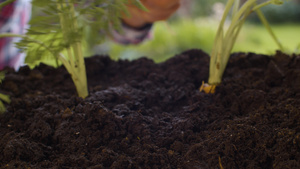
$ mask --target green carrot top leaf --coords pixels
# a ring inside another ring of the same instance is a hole
[[[119,30],[121,23],[120,18],[122,14],[126,14],[126,4],[131,3],[143,7],[139,0],[134,0],[130,1],[126,0],[88,0],[84,1],[80,0],[32,0],[33,8],[38,9],[40,12],[38,16],[32,16],[27,34],[29,38],[25,38],[16,45],[27,52],[26,63],[32,64],[38,60],[46,59],[57,55],[73,44],[80,41],[87,40],[90,46],[101,42],[112,29]],[[66,19],[63,22],[67,29],[62,29],[60,22],[60,16],[64,15]],[[75,17],[69,11],[70,6],[73,6],[75,11]],[[78,24],[76,28],[72,26],[75,21],[75,19]],[[58,9],[57,4],[61,4]],[[46,46],[42,44],[48,44]]]

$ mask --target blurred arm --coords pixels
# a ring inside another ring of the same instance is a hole
[[[135,28],[139,28],[145,25],[146,24],[152,23],[156,21],[165,20],[167,19],[179,8],[180,4],[180,0],[140,0],[143,4],[148,10],[149,11],[144,11],[135,6],[131,4],[128,4],[128,10],[130,14],[129,16],[125,15],[123,15],[122,20],[128,25]]]
[[[152,25],[155,21],[166,20],[179,8],[180,4],[180,0],[141,0],[141,2],[149,11],[144,11],[140,9],[134,5],[129,1],[128,7],[128,11],[130,15],[123,14],[122,18],[122,33],[116,31],[112,31],[112,36],[115,41],[122,44],[137,44],[141,42],[146,38],[150,37],[150,32]]]

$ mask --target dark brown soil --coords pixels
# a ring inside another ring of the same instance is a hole
[[[8,112],[0,116],[0,168],[108,168],[119,169],[134,168],[149,169],[162,168],[209,169],[213,168],[238,169],[249,168],[253,169],[286,168],[296,169],[300,167],[300,56],[288,56],[279,52],[272,58],[262,55],[238,53],[233,54],[225,73],[223,82],[217,89],[216,94],[212,95],[199,92],[198,88],[208,77],[208,55],[198,50],[190,50],[160,64],[155,64],[150,60],[144,58],[132,62],[126,61],[112,61],[107,57],[93,57],[86,60],[90,95],[84,100],[77,97],[72,81],[64,68],[55,69],[42,64],[33,70],[25,66],[17,73],[9,69],[7,76],[1,87],[1,91],[12,96],[12,103],[7,106]]]

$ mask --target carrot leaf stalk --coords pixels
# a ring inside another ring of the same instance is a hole
[[[222,77],[228,62],[230,55],[240,31],[246,19],[253,11],[257,11],[260,15],[260,18],[263,19],[262,14],[258,11],[262,7],[271,4],[276,4],[278,5],[284,3],[280,0],[270,0],[261,4],[257,4],[257,0],[247,0],[243,5],[239,7],[240,0],[228,0],[221,20],[219,24],[211,54],[209,70],[209,76],[208,83],[203,83],[199,91],[206,91],[209,93],[214,93],[216,86],[221,83]],[[232,17],[231,22],[229,26],[226,31],[224,29],[226,20],[231,10],[232,10]],[[269,28],[267,22],[263,22],[266,27]],[[273,38],[276,39],[278,38]]]

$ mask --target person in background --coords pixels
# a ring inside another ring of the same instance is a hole
[[[111,31],[111,35],[112,39],[118,43],[125,44],[136,44],[140,43],[149,37],[149,33],[154,22],[167,19],[179,8],[180,4],[180,0],[140,0],[143,5],[148,9],[148,11],[144,11],[133,5],[129,3],[127,6],[130,15],[123,15],[121,19],[122,21],[122,31],[118,32],[114,30]],[[0,34],[2,33],[25,34],[28,27],[27,23],[29,22],[31,13],[31,5],[30,0],[15,0],[15,1],[3,7],[0,12]],[[16,71],[24,63],[25,55],[24,53],[20,53],[20,50],[16,48],[14,43],[20,40],[20,38],[0,38],[0,70],[7,66],[15,69]],[[6,1],[4,0],[0,0],[0,3]]]
[[[30,18],[31,12],[31,7],[30,0],[17,0],[3,7],[0,12],[0,34],[2,33],[25,34],[26,32],[27,24]],[[16,48],[14,43],[19,41],[21,39],[19,38],[0,38],[0,70],[1,70],[6,66],[14,68],[16,70],[24,63],[25,55],[24,53],[20,53],[20,50]],[[0,0],[0,3],[4,2],[6,0]]]

